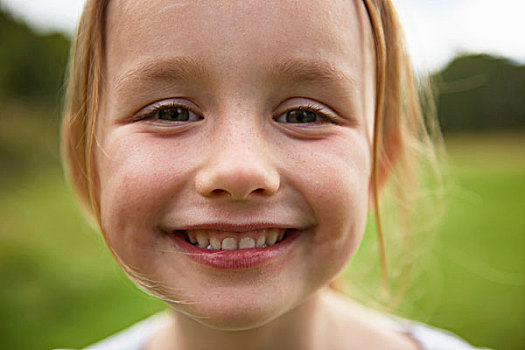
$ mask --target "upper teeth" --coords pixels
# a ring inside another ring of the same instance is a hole
[[[245,232],[231,232],[212,230],[189,230],[185,231],[188,238],[191,243],[205,249],[214,250],[231,250],[267,247],[275,244],[283,239],[285,235],[285,229],[271,228],[273,229],[264,229]]]

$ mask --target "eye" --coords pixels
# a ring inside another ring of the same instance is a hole
[[[168,108],[162,108],[157,110],[152,116],[159,120],[170,121],[196,121],[200,119],[197,115],[188,109],[183,107],[170,107]]]
[[[328,116],[321,111],[321,109],[313,106],[307,106],[303,107],[300,107],[293,109],[281,114],[278,118],[274,119],[278,122],[283,123],[304,124],[308,124],[326,122],[333,122]]]
[[[203,118],[194,112],[183,104],[173,100],[171,101],[161,101],[146,107],[136,114],[135,120],[147,120],[163,122],[192,122],[201,120]]]

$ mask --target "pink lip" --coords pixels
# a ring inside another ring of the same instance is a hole
[[[255,268],[266,264],[286,254],[292,244],[299,235],[299,230],[287,230],[286,234],[286,238],[282,241],[272,246],[264,248],[258,248],[234,250],[230,251],[226,250],[210,250],[204,249],[187,242],[181,231],[175,232],[171,235],[175,243],[189,258],[198,263],[211,267],[219,269],[230,269],[234,270]],[[217,229],[216,224],[212,228]],[[198,227],[201,229],[206,229],[201,226]],[[230,228],[227,230],[237,231]]]
[[[200,229],[207,230],[205,229],[214,230],[234,232],[243,232],[256,230],[260,229],[275,228],[291,229],[295,226],[289,226],[280,224],[270,223],[261,223],[241,224],[219,223],[204,223],[206,224],[191,225],[185,226],[182,228],[178,228],[178,230],[193,230]]]

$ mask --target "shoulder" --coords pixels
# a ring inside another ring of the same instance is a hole
[[[83,350],[141,350],[154,333],[162,327],[167,322],[167,318],[165,314],[161,313],[135,324],[128,328],[112,336],[92,345],[89,346]]]
[[[350,315],[345,318],[346,322],[338,322],[348,329],[348,324],[352,324],[354,329],[361,329],[363,334],[367,334],[368,341],[372,340],[378,344],[386,342],[390,344],[399,344],[403,340],[410,340],[412,345],[417,347],[421,350],[483,350],[473,346],[453,333],[448,331],[436,328],[420,322],[381,312],[364,306],[342,295],[331,292],[326,294],[326,299],[339,311],[343,310],[343,314]],[[397,348],[406,348],[406,342],[405,344]]]
[[[474,347],[464,340],[455,334],[451,332],[433,327],[422,323],[403,319],[397,319],[396,322],[400,325],[399,330],[400,332],[404,333],[416,341],[420,346],[422,350],[476,350],[474,349],[482,350],[487,348],[478,348]]]

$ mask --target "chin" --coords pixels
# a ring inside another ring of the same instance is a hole
[[[201,294],[191,302],[183,304],[170,304],[171,309],[208,328],[224,331],[241,331],[259,328],[273,321],[295,307],[296,301],[301,299],[292,290],[284,288],[279,289],[275,288],[262,290],[256,286],[251,287],[243,286],[236,288],[232,286],[224,288],[212,288]]]
[[[197,304],[189,305],[178,305],[172,306],[172,309],[183,314],[194,321],[208,328],[223,331],[242,331],[254,329],[264,326],[279,317],[282,310],[281,306],[276,303],[273,305],[266,303],[258,303],[254,301],[247,300],[234,306],[227,303],[215,303],[212,305]]]

